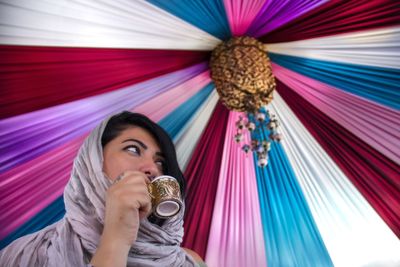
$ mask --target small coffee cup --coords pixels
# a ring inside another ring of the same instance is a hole
[[[166,219],[175,216],[181,209],[183,204],[181,199],[181,195],[179,183],[174,177],[166,175],[156,177],[148,186],[148,190],[152,199],[152,211],[157,217]]]

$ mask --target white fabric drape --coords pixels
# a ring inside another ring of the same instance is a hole
[[[390,229],[358,191],[302,124],[280,96],[275,91],[274,100],[269,108],[277,115],[281,124],[280,129],[284,137],[282,144],[285,150],[303,191],[328,251],[335,266],[400,266],[400,242]]]
[[[175,16],[145,1],[114,0],[110,1],[82,0],[61,0],[57,1],[43,0],[30,1],[26,0],[0,0],[0,44],[78,47],[101,47],[124,48],[203,50],[212,50],[220,40]]]
[[[207,99],[192,117],[191,120],[186,123],[184,128],[180,131],[174,141],[176,147],[178,162],[183,172],[184,172],[190,159],[193,152],[196,147],[199,140],[203,132],[206,127],[208,122],[219,99],[217,92],[214,90]]]
[[[349,63],[373,66],[400,69],[400,26],[394,27],[335,35],[331,36],[291,42],[270,44],[266,44],[269,52],[301,57],[317,59],[345,63]]]

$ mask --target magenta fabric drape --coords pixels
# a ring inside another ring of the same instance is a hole
[[[267,34],[260,38],[263,42],[270,43],[285,42],[320,37],[329,35],[342,34],[348,32],[364,30],[369,30],[374,28],[385,27],[400,25],[400,5],[399,1],[387,0],[354,0],[350,1],[344,0],[334,0],[320,6]]]
[[[305,126],[321,145],[366,199],[399,238],[400,236],[400,166],[395,163],[383,155],[323,113],[316,108],[278,79],[277,84],[277,89],[279,93],[288,104]]]
[[[287,85],[322,112],[334,120],[353,134],[390,159],[395,162],[400,163],[400,144],[398,144],[400,137],[400,133],[396,124],[400,123],[400,111],[381,105],[374,102],[318,81],[285,68],[273,63],[272,68],[276,77]]]
[[[196,51],[152,50],[130,49],[84,48],[46,47],[21,46],[0,46],[0,56],[2,63],[0,67],[0,118],[5,118],[95,95],[107,92],[140,82],[164,74],[196,64],[207,59],[209,53]]]
[[[226,127],[229,115],[229,111],[219,101],[198,143],[185,172],[185,176],[187,181],[186,212],[184,223],[185,232],[183,246],[194,250],[203,258],[205,258],[216,194],[224,144],[224,138],[226,131]]]

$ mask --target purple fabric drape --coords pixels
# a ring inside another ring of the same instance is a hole
[[[319,6],[328,1],[326,0],[285,0],[281,1],[275,0],[267,0],[247,31],[247,35],[255,37],[259,37],[262,36],[302,15]]]
[[[153,98],[157,95],[161,94],[191,79],[207,69],[207,64],[201,63],[188,68],[181,70],[115,91],[72,102],[6,119],[0,121],[0,141],[2,149],[0,156],[0,173],[1,173],[17,165],[30,160],[60,145],[70,141],[93,129],[103,118],[110,114],[123,110],[130,110]]]

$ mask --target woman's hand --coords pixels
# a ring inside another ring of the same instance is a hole
[[[122,179],[113,184],[107,191],[105,213],[105,220],[103,232],[101,238],[100,244],[91,262],[95,266],[126,266],[127,256],[130,248],[136,239],[140,224],[140,219],[147,217],[151,210],[151,199],[146,185],[151,182],[144,173],[137,171],[127,171],[122,174]],[[111,263],[111,265],[104,264],[107,262]]]

